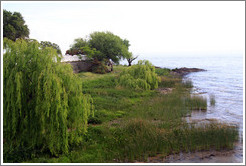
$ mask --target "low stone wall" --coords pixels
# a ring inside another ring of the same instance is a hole
[[[89,60],[84,60],[80,61],[75,61],[65,62],[63,63],[68,63],[72,65],[73,69],[74,74],[75,73],[78,73],[83,71],[87,71],[91,68],[92,64],[93,63]]]

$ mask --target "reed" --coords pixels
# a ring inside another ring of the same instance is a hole
[[[210,95],[210,99],[209,97],[210,101],[210,105],[212,106],[215,106],[216,100],[215,101],[215,96],[214,95]]]

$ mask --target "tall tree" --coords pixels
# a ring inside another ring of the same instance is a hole
[[[29,30],[27,25],[25,25],[25,21],[21,14],[18,12],[14,12],[14,13],[4,10],[3,11],[3,37],[6,37],[14,41],[18,38],[24,38],[29,37]]]
[[[95,32],[91,34],[90,34],[88,42],[90,47],[93,48],[97,49],[96,50],[101,52],[101,57],[107,60],[111,60],[116,63],[119,63],[119,60],[125,57],[125,56],[128,51],[128,49],[123,40],[118,36],[110,32]]]
[[[58,54],[62,54],[61,50],[59,46],[60,45],[55,44],[57,43],[52,43],[48,41],[41,41],[40,43],[43,48],[45,47],[49,47],[54,48],[57,52]]]
[[[93,112],[92,98],[88,95],[82,94],[82,84],[73,73],[71,65],[53,61],[57,54],[55,49],[48,47],[40,50],[40,44],[35,41],[27,41],[20,39],[15,42],[5,38],[3,44],[6,51],[3,55],[3,96],[4,100],[3,107],[3,124],[4,132],[3,136],[5,140],[4,149],[10,149],[10,152],[20,149],[25,150],[48,150],[55,155],[68,152],[69,145],[80,143],[84,134],[87,130],[87,124],[88,116]]]
[[[75,42],[71,45],[71,49],[77,49],[78,50],[82,48],[80,47],[84,47],[88,45],[88,43],[86,39],[81,38],[77,38],[73,41]]]

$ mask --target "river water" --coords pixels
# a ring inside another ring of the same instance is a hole
[[[215,119],[222,122],[228,123],[235,124],[239,126],[239,135],[240,139],[239,143],[236,148],[242,150],[236,153],[242,153],[243,145],[243,138],[244,126],[243,122],[244,108],[244,69],[244,57],[239,55],[234,55],[228,56],[198,56],[194,57],[190,56],[156,57],[151,57],[141,58],[151,61],[153,65],[161,67],[171,68],[192,67],[204,69],[207,71],[201,72],[191,73],[186,76],[187,79],[191,79],[193,83],[193,93],[202,95],[208,99],[208,108],[207,112],[196,113],[192,114],[192,118],[209,119]],[[214,96],[215,100],[215,105],[211,107],[209,100],[210,96]],[[242,161],[242,154],[240,154],[241,158],[240,160],[236,159],[232,160],[232,162],[238,161]]]

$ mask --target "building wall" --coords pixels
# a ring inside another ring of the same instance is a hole
[[[75,61],[65,62],[63,63],[68,63],[72,65],[73,69],[74,74],[75,73],[78,73],[83,71],[87,71],[91,68],[92,64],[92,62],[88,60],[84,60],[80,61]]]

